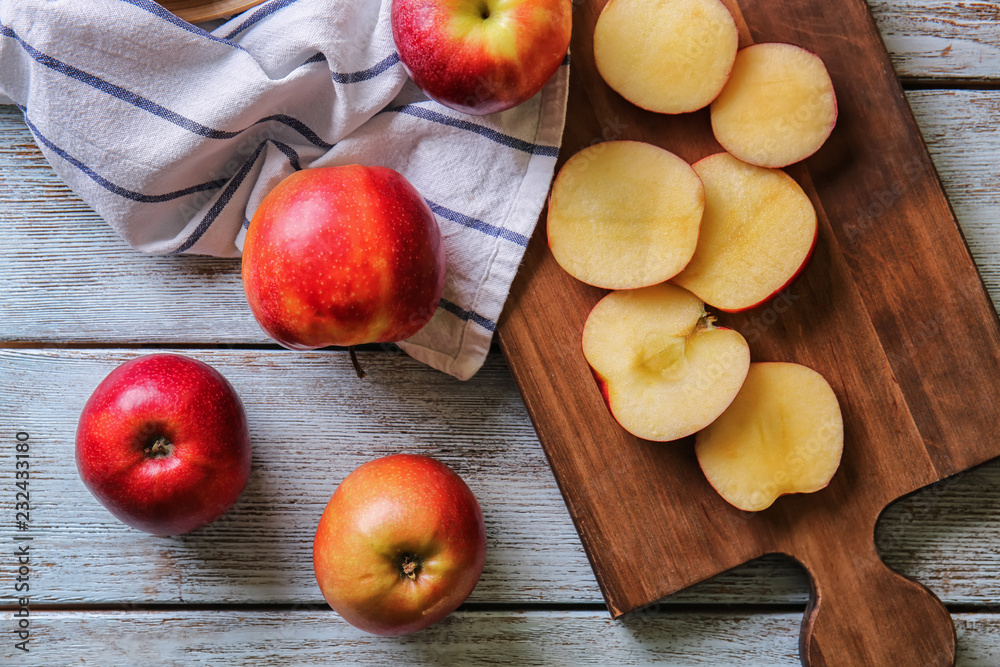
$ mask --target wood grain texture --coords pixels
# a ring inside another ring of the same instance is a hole
[[[240,13],[263,3],[265,0],[159,0],[159,4],[184,19],[192,23],[202,22],[230,16]]]
[[[186,352],[213,365],[236,386],[250,417],[254,455],[251,479],[242,499],[224,518],[191,535],[160,539],[122,526],[91,497],[78,478],[74,461],[74,435],[81,408],[94,388],[116,365],[143,352],[0,351],[4,382],[16,391],[0,390],[4,428],[30,433],[32,445],[32,521],[39,538],[34,547],[43,566],[36,602],[322,602],[311,567],[312,542],[319,517],[338,483],[354,468],[377,456],[404,451],[425,453],[450,464],[474,490],[485,511],[490,550],[485,575],[473,600],[593,599],[592,577],[519,400],[498,357],[474,381],[463,384],[397,353],[362,353],[368,377],[359,381],[345,353],[234,352]],[[4,443],[3,455],[13,470],[13,450]],[[10,540],[13,525],[5,522],[1,539]],[[11,497],[0,498],[6,511]],[[537,574],[522,576],[525,567]]]
[[[599,603],[602,597],[517,392],[501,358],[494,354],[477,378],[463,385],[399,355],[364,354],[373,383],[359,383],[342,353],[312,353],[301,357],[284,352],[184,351],[212,363],[236,384],[251,414],[255,452],[252,480],[241,502],[218,523],[185,538],[156,538],[125,528],[100,507],[79,482],[71,450],[79,410],[94,387],[117,364],[140,353],[109,350],[50,351],[0,351],[5,390],[0,390],[1,426],[0,466],[11,466],[10,430],[24,430],[32,436],[34,521],[40,538],[36,544],[42,575],[35,601],[40,604],[93,603],[216,604],[323,603],[313,577],[309,551],[315,523],[335,485],[357,464],[381,453],[404,450],[444,456],[468,477],[484,505],[490,533],[490,551],[484,576],[472,599],[476,602],[531,603]],[[919,492],[889,508],[876,534],[876,544],[892,567],[929,584],[949,605],[994,605],[1000,593],[1000,461]],[[805,604],[809,581],[800,567],[784,558],[767,557],[672,596],[665,604]],[[9,515],[11,498],[1,496],[0,514]],[[3,526],[0,540],[9,540],[9,526]]]
[[[424,369],[401,357],[374,364],[404,390],[361,392],[324,352],[300,366],[278,352],[190,351],[241,377],[242,388],[268,390],[255,409],[266,415],[257,430],[272,444],[255,461],[254,480],[234,514],[207,532],[164,545],[122,528],[85,493],[67,456],[77,413],[91,386],[131,352],[98,350],[81,352],[40,352],[44,360],[0,354],[0,428],[7,429],[7,408],[16,402],[44,443],[39,460],[44,508],[40,602],[161,602],[179,605],[166,612],[33,612],[35,637],[30,657],[11,656],[9,643],[0,646],[0,662],[18,664],[557,664],[798,665],[795,642],[801,615],[786,608],[808,598],[808,581],[800,566],[771,555],[674,595],[656,607],[673,613],[636,613],[612,623],[604,612],[530,611],[534,603],[598,603],[600,592],[503,361],[493,356],[472,394],[510,411],[510,421],[485,419],[493,434],[478,431],[481,405],[417,378],[451,405],[426,409],[428,397],[411,385]],[[74,342],[124,344],[173,342],[200,345],[267,342],[244,307],[237,263],[201,258],[150,258],[129,251],[99,219],[66,190],[43,161],[14,109],[0,108],[0,340],[22,345]],[[401,640],[381,640],[354,631],[328,610],[266,611],[235,607],[232,612],[201,611],[184,605],[203,603],[321,603],[306,556],[313,509],[317,514],[337,475],[348,471],[339,454],[359,460],[403,446],[434,454],[453,437],[467,439],[476,452],[462,451],[490,501],[500,533],[473,603],[515,603],[523,612],[460,612],[426,633]],[[884,512],[874,540],[888,565],[927,584],[949,604],[974,605],[986,614],[955,614],[960,665],[1000,665],[1000,462],[994,462],[904,498]],[[907,94],[993,300],[1000,303],[1000,177],[998,173],[1000,102],[998,91],[920,90]],[[873,2],[873,12],[900,76],[946,86],[961,80],[1000,80],[996,3],[927,0]],[[715,613],[674,607],[674,603],[787,605],[777,614],[762,606]],[[916,342],[927,345],[945,334],[930,320]],[[384,417],[376,434],[359,401],[382,401],[369,407]],[[318,439],[329,454],[315,471]],[[0,514],[9,515],[10,499],[0,496]],[[11,453],[0,433],[0,461]],[[366,435],[376,436],[371,451],[361,442]],[[288,530],[291,545],[273,537]]]
[[[98,664],[106,667],[141,664],[186,667],[190,665],[336,665],[490,665],[498,667],[548,667],[669,665],[673,667],[742,666],[793,667],[800,664],[796,654],[798,614],[688,611],[649,611],[614,622],[600,611],[457,611],[433,627],[406,638],[378,638],[351,628],[332,611],[294,610],[274,611],[249,610],[233,611],[35,612],[30,657],[16,656],[9,641],[0,645],[0,660],[7,664]],[[954,615],[960,639],[959,667],[993,667],[1000,662],[1000,620],[996,615],[964,613]]]
[[[866,5],[860,2],[829,4],[806,0],[781,5],[748,0],[729,4],[741,28],[741,43],[786,41],[811,49],[826,61],[839,99],[840,115],[833,136],[815,157],[788,170],[813,198],[820,222],[818,249],[803,276],[777,300],[751,313],[723,317],[721,322],[746,334],[756,360],[797,361],[821,372],[838,392],[845,418],[845,455],[831,486],[813,495],[781,498],[770,509],[750,516],[725,504],[705,482],[686,442],[666,445],[639,440],[624,432],[607,412],[578,346],[585,317],[604,292],[579,283],[562,271],[546,248],[543,227],[535,232],[499,330],[500,341],[613,615],[621,614],[764,553],[778,551],[794,556],[810,571],[813,594],[803,628],[802,659],[809,665],[953,663],[955,637],[946,609],[927,589],[888,570],[871,543],[878,514],[892,499],[1000,454],[998,443],[975,436],[992,431],[1000,396],[993,380],[1000,374],[1000,328]],[[669,118],[641,111],[608,90],[591,58],[593,26],[604,2],[578,4],[574,16],[574,63],[562,160],[601,137],[650,141],[693,161],[718,150],[704,113]],[[932,321],[949,333],[948,342],[925,333]],[[614,137],[606,136],[609,118],[620,128]]]
[[[269,343],[245,304],[238,261],[197,257],[160,257],[143,255],[128,248],[105,223],[63,185],[39,153],[15,108],[0,107],[0,313],[0,341],[131,343]],[[995,166],[1000,158],[1000,91],[914,91],[907,95],[995,306],[1000,305],[1000,228],[995,223],[1000,205],[1000,175]],[[620,131],[617,119],[608,118],[607,132]],[[924,336],[939,331],[932,322],[922,329]]]
[[[962,80],[997,81],[1000,77],[1000,31],[996,28],[1000,20],[1000,6],[990,1],[956,2],[952,0],[871,0],[869,4],[881,34],[891,55],[895,70],[902,79],[933,79],[945,82],[956,82]]]

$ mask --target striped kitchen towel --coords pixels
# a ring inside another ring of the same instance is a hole
[[[151,0],[0,0],[0,93],[17,103],[45,156],[68,185],[136,249],[151,253],[190,253],[238,257],[248,222],[267,191],[296,169],[354,163],[385,165],[403,173],[428,201],[443,230],[449,267],[445,296],[429,326],[400,345],[415,358],[464,380],[472,376],[484,362],[498,317],[544,201],[553,172],[565,118],[569,65],[563,66],[538,96],[510,111],[483,117],[466,116],[429,100],[409,81],[394,49],[389,22],[390,0],[270,0],[208,32],[182,21]]]

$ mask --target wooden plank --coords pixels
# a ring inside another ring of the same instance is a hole
[[[183,538],[153,538],[120,525],[85,491],[76,474],[72,447],[78,412],[96,384],[120,362],[142,352],[94,350],[30,351],[0,351],[3,384],[0,390],[0,469],[12,469],[11,433],[20,429],[31,434],[35,544],[40,564],[37,603],[322,603],[314,581],[309,553],[314,525],[336,483],[363,460],[394,451],[415,451],[443,457],[466,477],[484,504],[490,538],[486,570],[472,601],[516,603],[599,603],[602,597],[516,390],[499,354],[491,357],[478,377],[464,385],[399,355],[362,354],[371,376],[359,383],[343,354],[227,351],[185,351],[218,367],[238,387],[248,408],[254,431],[255,460],[250,487],[233,512],[208,528]],[[949,604],[992,605],[1000,596],[1000,462],[999,462],[941,483],[891,507],[884,515],[875,541],[892,567],[929,585]],[[809,590],[802,568],[781,557],[767,557],[673,596],[669,603],[724,604],[804,604]],[[0,515],[10,517],[10,497],[1,497]],[[0,541],[9,541],[11,523],[3,521]]]
[[[904,79],[939,79],[945,81],[959,79],[986,80],[1000,80],[1000,31],[996,28],[1000,20],[1000,10],[994,1],[956,2],[949,0],[870,0],[869,4],[898,75]]]
[[[239,261],[199,257],[149,256],[130,250],[102,220],[64,185],[44,160],[15,107],[0,107],[0,245],[0,313],[0,340],[49,341],[165,342],[182,341],[203,343],[244,342],[264,343],[269,340],[258,328],[246,303],[242,288]]]
[[[838,96],[838,126],[824,148],[804,163],[788,168],[816,204],[820,237],[810,265],[786,294],[794,306],[727,316],[720,321],[749,335],[751,356],[759,360],[796,361],[821,372],[831,383],[844,411],[845,449],[840,469],[828,487],[816,494],[781,498],[769,510],[749,515],[726,504],[706,482],[686,442],[666,446],[632,437],[609,415],[578,346],[585,317],[606,292],[577,282],[558,266],[546,247],[544,228],[534,232],[498,331],[500,342],[613,616],[622,614],[771,551],[792,555],[809,570],[813,589],[802,636],[802,660],[809,665],[927,661],[940,665],[953,663],[955,634],[944,606],[927,589],[884,568],[871,542],[877,517],[894,498],[1000,455],[1000,443],[980,437],[991,430],[1000,396],[1000,322],[969,253],[869,11],[864,2],[830,3],[802,0],[775,5],[761,0],[727,1],[740,27],[740,43],[787,41],[816,52],[827,65]],[[605,1],[595,0],[575,7],[571,93],[562,160],[606,134],[608,119],[616,119],[621,139],[645,141],[667,148],[690,162],[720,150],[711,133],[706,112],[674,118],[645,112],[610,91],[594,65],[592,32]],[[948,334],[948,341],[920,330],[932,322]],[[774,316],[763,332],[758,321],[764,311]],[[861,216],[856,230],[846,226]]]
[[[162,5],[182,18],[190,22],[197,23],[235,15],[260,4],[265,0],[217,0],[213,1],[199,0],[163,0]]]
[[[159,539],[119,525],[90,495],[77,477],[72,444],[80,409],[97,383],[120,362],[141,353],[117,352],[0,350],[4,387],[0,392],[6,439],[21,431],[31,434],[33,524],[38,537],[33,546],[45,568],[39,573],[39,598],[49,601],[247,602],[321,600],[311,567],[312,540],[320,514],[340,480],[365,460],[400,451],[419,451],[451,464],[477,494],[485,510],[491,553],[475,600],[594,599],[592,575],[567,518],[534,435],[502,363],[496,357],[473,382],[463,384],[399,354],[362,353],[369,378],[359,381],[344,353],[230,352],[190,352],[219,369],[240,392],[251,420],[254,456],[251,480],[242,500],[225,518],[193,535]],[[12,471],[14,452],[5,443],[3,453]],[[4,539],[11,540],[12,521],[3,522]],[[537,574],[521,576],[526,566]],[[551,564],[539,569],[539,559]]]
[[[0,341],[200,343],[267,343],[244,301],[238,261],[195,257],[155,257],[133,252],[61,183],[42,158],[16,110],[0,107],[0,314]],[[934,160],[995,305],[1000,304],[1000,228],[994,223],[1000,203],[1000,185],[995,166],[1000,157],[1000,134],[994,130],[1000,120],[1000,91],[914,91],[908,95]]]
[[[9,664],[191,665],[195,664],[284,665],[491,665],[499,667],[668,664],[677,667],[736,665],[799,666],[796,646],[800,613],[648,611],[614,622],[602,611],[458,611],[423,632],[402,639],[374,637],[351,628],[330,610],[290,610],[274,611],[121,611],[75,612],[31,611],[30,654],[20,654],[9,640],[0,645],[0,661]],[[965,612],[954,616],[959,638],[959,667],[992,667],[1000,662],[1000,616]],[[7,612],[0,624],[8,638],[13,624]]]

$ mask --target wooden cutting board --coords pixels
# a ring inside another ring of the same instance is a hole
[[[265,0],[159,0],[161,5],[185,20],[194,23],[207,21],[234,15],[263,3]]]
[[[544,215],[530,244],[499,329],[499,339],[614,618],[766,553],[785,553],[798,560],[812,576],[812,597],[802,628],[801,658],[808,665],[949,665],[955,660],[955,633],[946,609],[926,588],[887,569],[874,548],[874,528],[882,509],[899,497],[1000,455],[1000,326],[943,191],[865,0],[743,0],[729,5],[741,27],[741,45],[769,41],[792,42],[820,54],[830,70],[839,101],[839,123],[826,145],[812,158],[787,170],[811,195],[821,220],[816,254],[800,279],[770,303],[740,315],[720,314],[719,321],[744,333],[755,360],[796,361],[818,370],[832,383],[844,411],[846,440],[842,465],[828,488],[815,494],[784,496],[759,514],[738,511],[719,498],[700,473],[690,440],[656,444],[629,436],[609,415],[580,349],[584,317],[605,292],[574,280],[560,269],[546,248]],[[625,138],[652,142],[693,161],[720,150],[712,137],[707,112],[672,117],[645,112],[626,102],[603,83],[593,62],[591,35],[604,0],[584,0],[575,4],[569,111],[561,161],[595,141]]]

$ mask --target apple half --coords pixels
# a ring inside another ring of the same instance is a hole
[[[741,160],[763,167],[783,167],[809,157],[820,148],[832,132],[837,116],[837,106],[833,84],[824,63],[817,55],[791,44],[761,43],[739,50],[729,79],[722,91],[711,105],[711,124],[716,138],[726,150]]]
[[[826,487],[839,467],[842,455],[844,434],[842,416],[836,395],[822,375],[807,367],[795,363],[757,362],[751,364],[742,389],[727,410],[709,426],[697,435],[695,449],[699,464],[709,482],[727,502],[742,510],[759,511],[767,508],[781,495],[792,493],[811,493]]]
[[[667,283],[640,289],[611,292],[596,304],[585,323],[583,334],[583,351],[597,381],[609,410],[623,428],[637,437],[657,441],[672,441],[695,433],[715,420],[730,404],[740,390],[750,364],[749,347],[744,338],[734,330],[715,327],[702,302],[688,291]]]
[[[548,207],[547,228],[549,247],[560,266],[575,278],[592,285],[608,289],[632,289],[664,282],[682,270],[695,252],[705,200],[704,189],[697,174],[683,159],[666,150],[644,142],[628,141],[610,141],[590,146],[573,155],[561,169],[554,182]]]
[[[610,0],[599,16],[594,33],[594,57],[599,72],[610,87],[637,106],[655,112],[674,114],[689,112],[706,107],[722,90],[730,74],[738,48],[738,31],[732,15],[720,0]]]
[[[697,295],[706,303],[723,311],[736,312],[756,306],[778,293],[802,271],[811,255],[817,238],[817,216],[811,201],[798,184],[784,172],[750,165],[726,153],[707,156],[692,166],[704,183],[706,203],[697,248],[689,264],[672,281]]]

